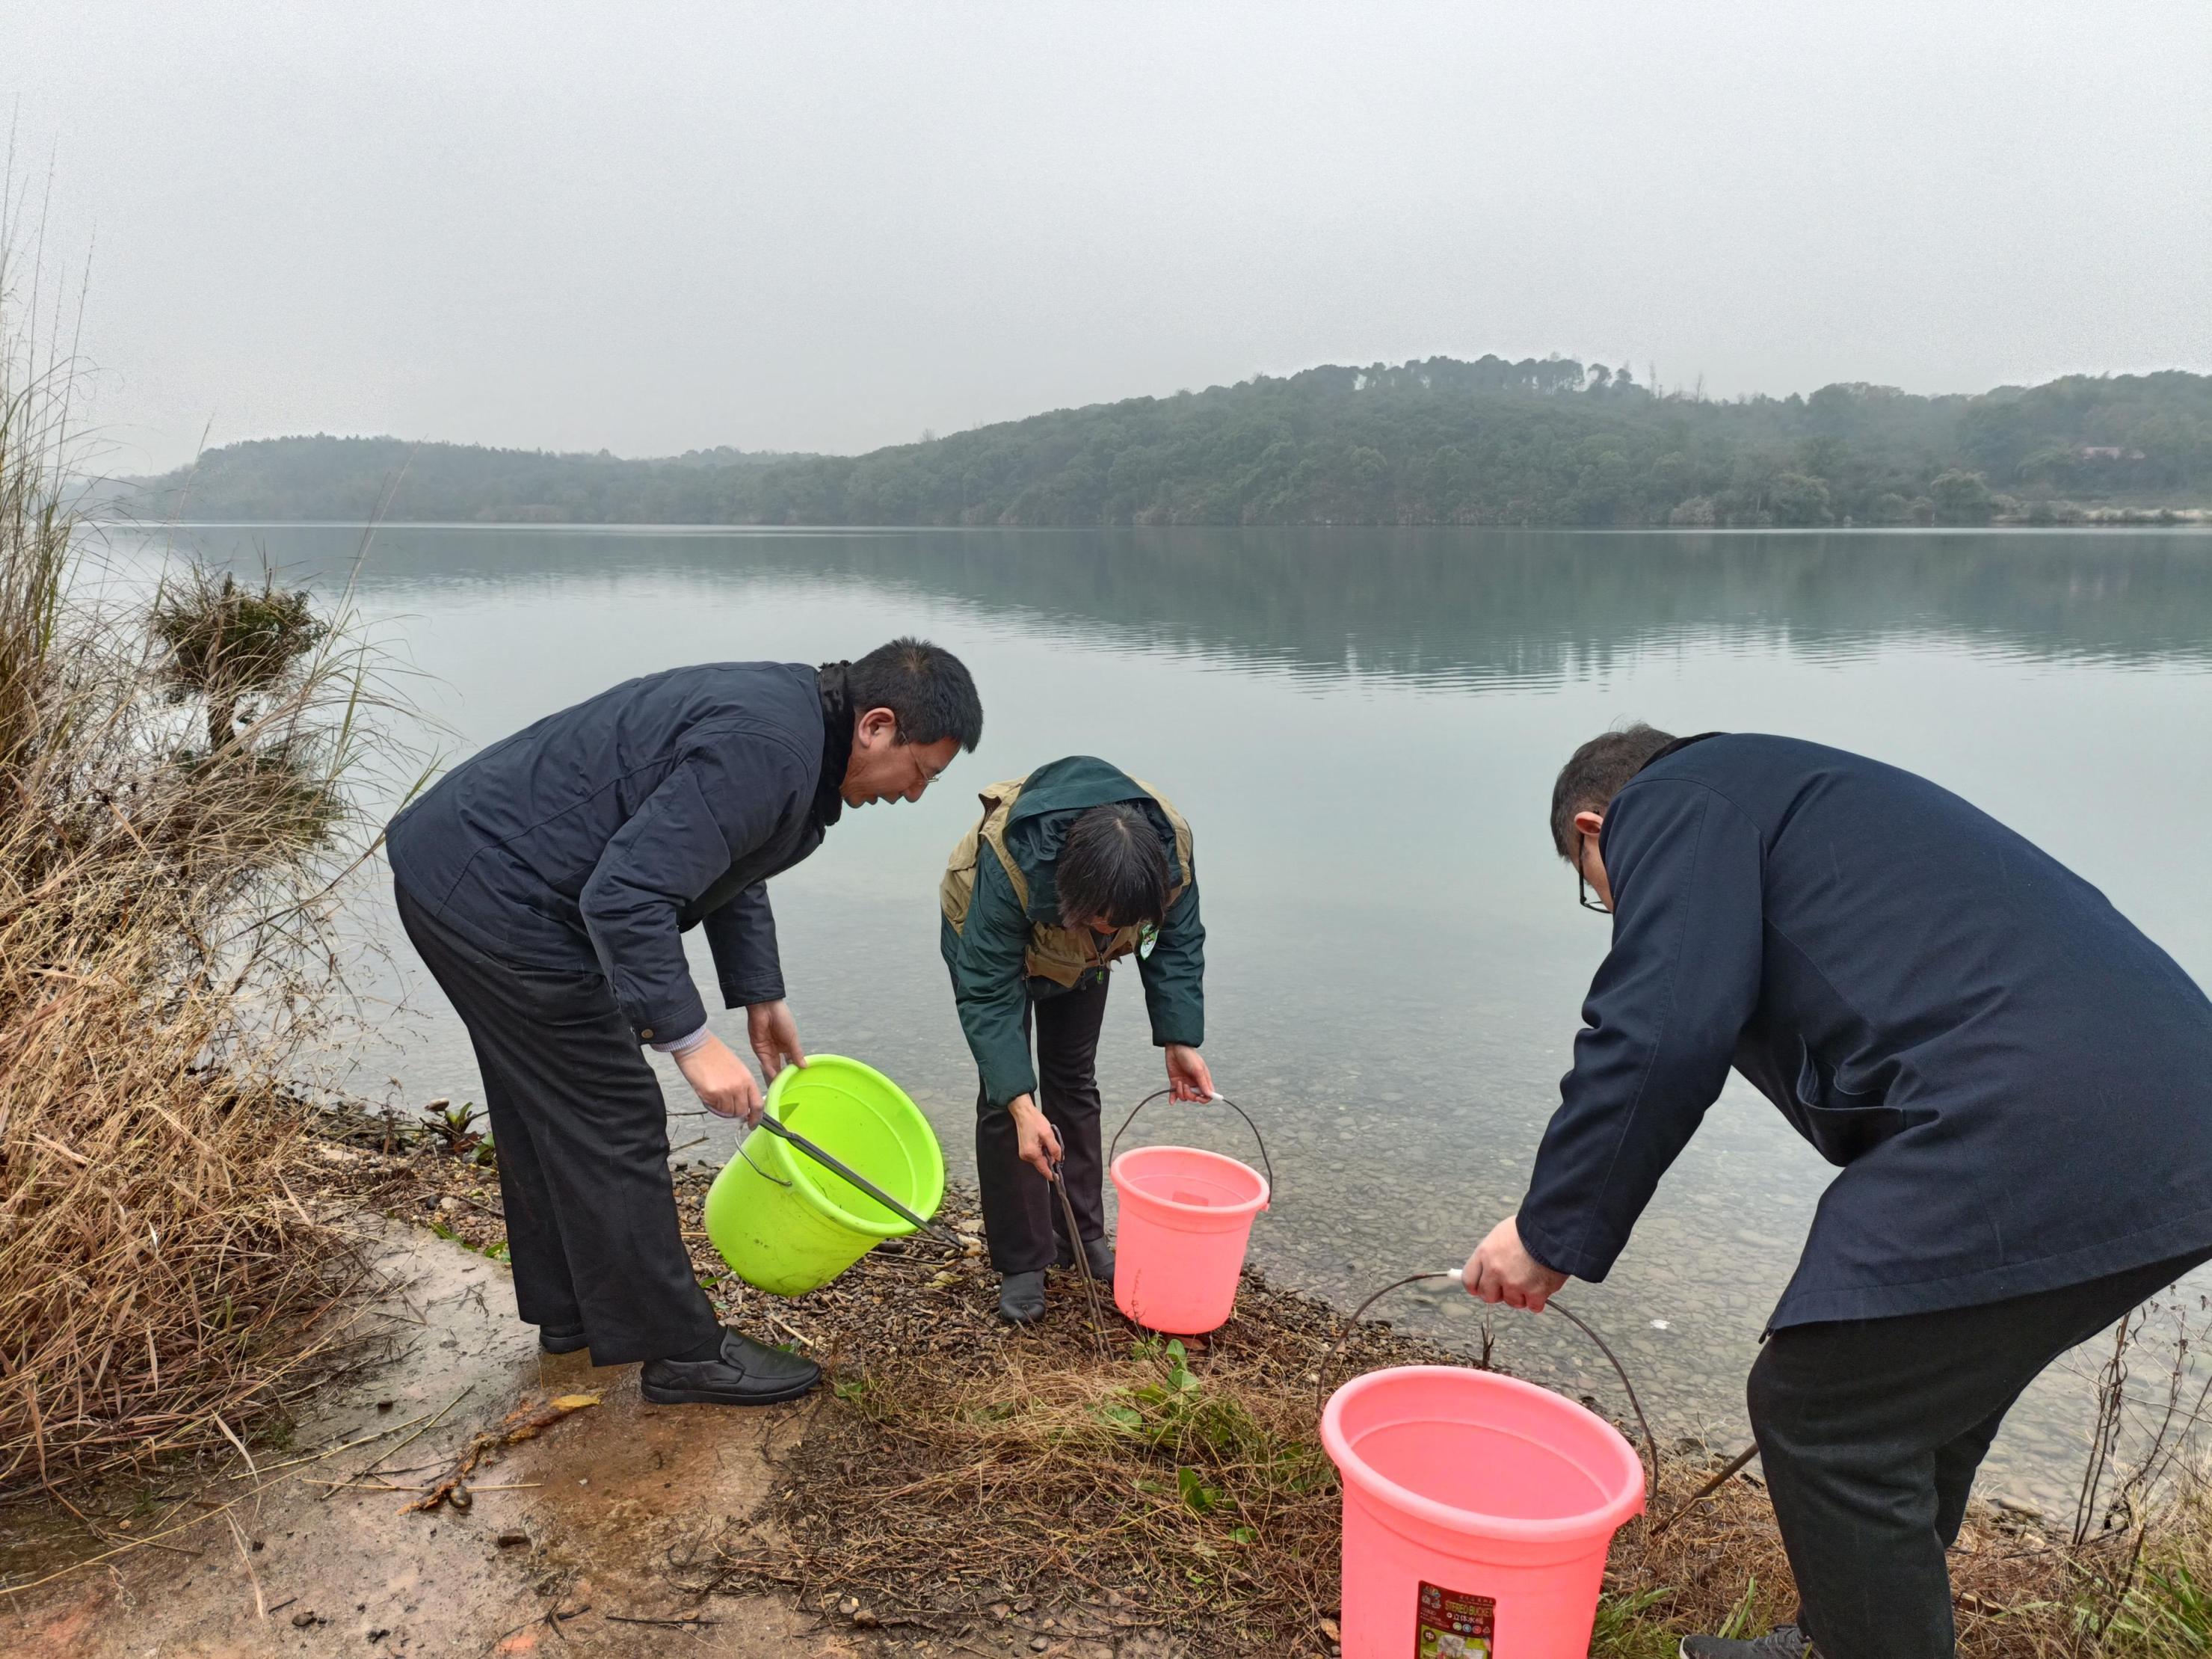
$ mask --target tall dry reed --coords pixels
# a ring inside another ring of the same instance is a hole
[[[317,620],[299,597],[189,574],[153,598],[104,571],[73,510],[72,359],[40,325],[37,252],[21,235],[20,202],[0,174],[0,1493],[63,1486],[131,1460],[246,1436],[328,1360],[361,1261],[355,1245],[295,1199],[286,1177],[296,1137],[282,1109],[293,1061],[341,989],[330,927],[335,884],[365,843],[341,785],[363,743],[363,659],[348,629]]]

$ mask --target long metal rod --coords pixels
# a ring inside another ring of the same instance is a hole
[[[907,1221],[919,1231],[934,1235],[947,1242],[957,1244],[960,1241],[911,1210],[854,1170],[774,1117],[764,1114],[756,1126],[768,1130]]]
[[[1073,1206],[1058,1163],[1048,1182],[1057,1195],[1073,1255],[1085,1286],[1090,1312],[1092,1334],[1102,1360],[1111,1357],[1098,1299],[1097,1288],[1090,1264],[1086,1243],[1080,1236]]]

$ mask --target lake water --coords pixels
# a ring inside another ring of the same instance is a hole
[[[1550,849],[1544,821],[1552,776],[1574,744],[1614,721],[1785,732],[1862,750],[1929,775],[2008,822],[2093,880],[2203,982],[2212,981],[2212,537],[2184,533],[1528,534],[1487,532],[757,532],[403,526],[379,531],[357,578],[359,604],[424,677],[411,686],[453,758],[626,677],[699,659],[848,658],[907,631],[957,649],[982,688],[987,738],[923,802],[849,812],[817,854],[772,888],[799,1028],[811,1048],[861,1056],[899,1078],[936,1121],[956,1173],[971,1170],[974,1081],[937,949],[936,880],[984,785],[1071,751],[1102,754],[1162,787],[1194,822],[1209,933],[1207,1054],[1219,1086],[1262,1121],[1280,1183],[1277,1207],[1255,1230],[1255,1258],[1281,1279],[1347,1302],[1405,1273],[1450,1267],[1518,1200],[1607,933]],[[1570,1304],[1613,1337],[1668,1427],[1742,1433],[1741,1378],[1830,1170],[1748,1087],[1734,1083],[1662,1187],[1611,1281],[1571,1289]],[[403,940],[392,977],[370,973],[371,1024],[350,1079],[361,1093],[407,1103],[478,1093],[459,1027],[406,960]],[[1995,1456],[1997,1480],[2057,1497],[2084,1425],[2080,1358],[2025,1401]],[[355,527],[188,526],[165,539],[207,556],[337,586],[362,540]],[[1607,1372],[1563,1321],[1500,1315],[1499,1358],[1523,1372],[1617,1401]],[[1111,1124],[1161,1080],[1133,980],[1117,990],[1100,1061]],[[1139,1121],[1141,1133],[1251,1155],[1232,1118],[1162,1104]],[[1480,1322],[1467,1298],[1403,1293],[1376,1311],[1465,1342]],[[726,1158],[727,1128],[690,1114],[672,1125],[680,1159]],[[382,890],[362,901],[363,926],[380,925]],[[715,1020],[742,1051],[742,1016]],[[695,1104],[671,1070],[672,1107]]]

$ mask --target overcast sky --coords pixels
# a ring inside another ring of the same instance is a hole
[[[53,182],[48,256],[92,263],[85,339],[101,371],[96,410],[125,470],[183,460],[198,443],[314,429],[649,454],[713,445],[851,451],[1060,407],[1340,362],[1556,351],[1729,394],[1866,379],[1920,390],[1974,390],[2063,373],[2212,364],[2212,7],[1916,3],[1263,5],[710,4],[251,4],[0,0],[0,117],[14,106],[20,175]]]

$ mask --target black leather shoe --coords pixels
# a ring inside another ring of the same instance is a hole
[[[1683,1639],[1678,1650],[1683,1659],[1808,1659],[1813,1651],[1796,1626],[1784,1624],[1765,1636],[1750,1639],[1733,1639],[1695,1635]]]
[[[1045,1275],[1042,1270],[1005,1275],[1002,1280],[998,1308],[999,1317],[1009,1322],[1021,1324],[1034,1322],[1042,1318],[1045,1310]]]
[[[1103,1284],[1111,1283],[1115,1273],[1115,1255],[1111,1246],[1103,1237],[1085,1240],[1084,1249],[1092,1279]],[[1076,1266],[1073,1252],[1063,1243],[1060,1247],[1055,1265],[1063,1269],[1072,1269]]]
[[[544,1325],[538,1328],[538,1346],[543,1352],[554,1355],[568,1354],[588,1347],[587,1335],[580,1326],[568,1327]]]
[[[820,1379],[820,1367],[804,1357],[765,1346],[736,1332],[725,1329],[720,1358],[702,1362],[661,1358],[646,1361],[641,1370],[641,1394],[647,1401],[658,1404],[694,1403],[732,1406],[762,1406],[796,1399],[811,1390]]]

